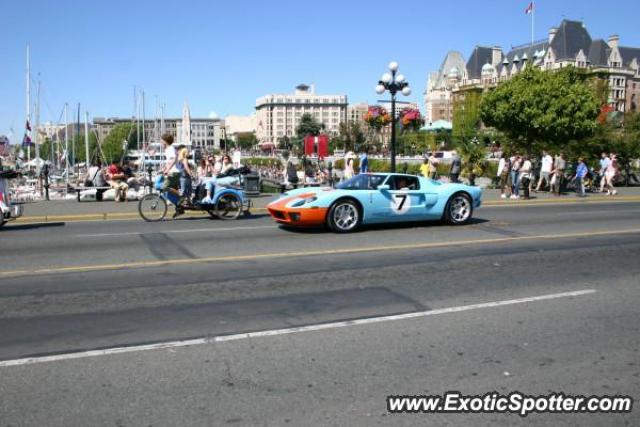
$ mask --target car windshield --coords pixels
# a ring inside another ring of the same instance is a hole
[[[385,175],[377,175],[361,174],[356,176],[346,181],[342,182],[336,186],[337,189],[352,190],[375,190],[383,182],[386,177]]]

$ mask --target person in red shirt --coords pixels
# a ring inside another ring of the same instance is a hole
[[[112,188],[116,189],[115,202],[127,201],[127,196],[128,186],[126,183],[127,178],[122,168],[118,164],[114,163],[108,167],[107,172],[107,178]]]

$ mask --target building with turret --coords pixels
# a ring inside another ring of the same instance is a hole
[[[607,103],[618,112],[638,111],[638,100],[640,96],[640,48],[620,46],[620,36],[614,35],[609,37],[607,41],[600,39],[592,39],[585,25],[581,21],[563,20],[559,26],[550,29],[547,38],[535,42],[513,47],[506,53],[498,46],[476,46],[463,68],[462,76],[455,79],[448,79],[448,84],[439,84],[438,90],[431,90],[428,84],[427,91],[433,96],[425,96],[426,112],[443,110],[438,98],[442,100],[448,99],[450,105],[463,98],[466,92],[487,90],[513,77],[528,67],[535,67],[545,70],[555,70],[570,66],[585,70],[589,75],[606,83],[609,91]]]

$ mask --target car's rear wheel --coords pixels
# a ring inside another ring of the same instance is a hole
[[[344,199],[346,200],[339,200],[331,206],[327,219],[327,224],[332,231],[339,233],[346,233],[356,230],[360,225],[362,220],[359,206],[352,200]]]
[[[444,220],[451,225],[461,225],[469,222],[473,213],[473,205],[470,196],[465,193],[455,193],[449,200],[445,208],[444,216]]]

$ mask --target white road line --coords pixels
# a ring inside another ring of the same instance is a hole
[[[247,339],[291,334],[296,333],[335,329],[353,326],[417,318],[489,308],[521,304],[549,300],[589,295],[598,292],[593,289],[582,290],[515,299],[483,303],[401,314],[360,319],[273,330],[201,338],[179,341],[166,342],[144,345],[112,348],[46,356],[0,361],[0,367],[17,366],[101,356],[143,351],[187,347],[212,343],[219,343]]]
[[[179,233],[191,233],[212,232],[227,231],[250,230],[262,229],[277,228],[277,225],[264,225],[266,226],[243,227],[212,228],[214,227],[195,229],[173,230],[159,230],[151,232],[112,233],[96,234],[79,234],[75,235],[76,238],[95,237],[112,237],[125,236],[138,235],[155,234],[162,233],[160,234]]]

